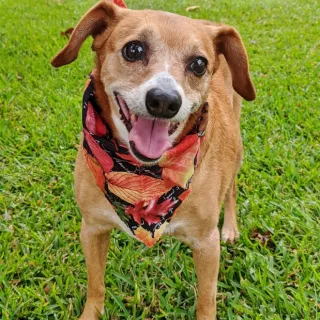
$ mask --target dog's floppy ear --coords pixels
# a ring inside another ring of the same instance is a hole
[[[113,26],[116,22],[117,15],[117,11],[121,10],[109,0],[102,0],[87,12],[82,18],[73,31],[67,45],[52,59],[51,64],[55,67],[59,67],[70,63],[74,61],[77,57],[80,49],[83,43],[86,39],[90,35],[94,37],[106,30],[108,28]]]
[[[254,100],[256,96],[255,89],[250,77],[249,70],[249,66],[247,54],[244,45],[238,32],[232,27],[225,25],[216,25],[212,24],[210,27],[213,33],[214,43],[218,54],[223,54],[229,66],[232,76],[233,87],[235,91],[245,99],[249,101]]]

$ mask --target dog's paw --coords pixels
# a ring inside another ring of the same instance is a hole
[[[227,242],[232,243],[239,238],[239,232],[236,226],[227,226],[223,225],[221,234],[221,238],[223,242]]]
[[[98,305],[94,303],[87,302],[85,306],[85,308],[79,320],[98,320],[103,313],[104,315],[104,309],[103,305],[99,304]]]

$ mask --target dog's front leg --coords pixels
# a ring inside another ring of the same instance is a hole
[[[100,227],[89,225],[86,224],[83,218],[81,229],[81,241],[85,256],[88,275],[88,280],[87,299],[84,310],[80,318],[82,320],[94,320],[99,319],[99,316],[104,313],[104,300],[105,296],[104,273],[106,265],[106,258],[110,240],[111,230],[105,230]]]
[[[212,320],[216,318],[216,303],[217,281],[219,268],[220,250],[220,237],[218,228],[215,228],[209,236],[203,239],[197,241],[196,245],[193,246],[193,255],[196,271],[198,282],[198,289],[199,293],[197,305],[197,320]]]

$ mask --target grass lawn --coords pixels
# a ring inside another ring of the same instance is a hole
[[[245,147],[245,159],[239,176],[238,219],[242,238],[234,245],[222,245],[221,263],[218,287],[218,319],[320,319],[320,225],[319,182],[320,162],[319,158],[320,106],[320,7],[316,0],[248,0],[194,1],[126,0],[129,7],[134,9],[151,8],[175,12],[196,18],[209,19],[233,25],[240,31],[249,54],[252,74],[257,90],[257,99],[251,103],[244,103],[242,117],[242,131]],[[77,319],[85,302],[86,278],[85,263],[79,240],[80,214],[75,203],[73,185],[73,170],[81,123],[81,101],[84,82],[93,65],[93,55],[90,50],[90,41],[86,42],[77,61],[70,66],[55,70],[50,66],[50,60],[67,41],[59,33],[75,25],[78,20],[95,1],[1,0],[0,5],[0,293],[0,319]],[[195,313],[196,278],[190,249],[183,244],[167,237],[150,250],[119,232],[114,232],[105,279],[107,287],[105,319],[194,319]],[[191,5],[201,5],[199,10],[186,13],[185,8]]]

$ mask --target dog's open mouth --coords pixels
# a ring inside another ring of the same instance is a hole
[[[139,159],[145,162],[154,162],[161,158],[164,152],[171,148],[172,144],[169,137],[177,130],[179,123],[175,123],[168,120],[157,118],[146,118],[131,113],[124,99],[120,94],[115,92],[115,97],[118,104],[121,118],[129,133],[129,137],[130,147],[135,156]]]

